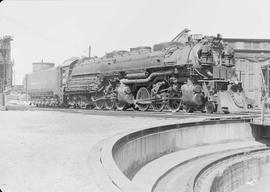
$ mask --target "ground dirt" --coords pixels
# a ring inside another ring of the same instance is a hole
[[[113,117],[58,112],[46,111],[0,111],[0,187],[3,192],[22,192],[26,191],[35,192],[65,192],[75,192],[73,191],[84,192],[95,191],[96,187],[91,175],[90,164],[90,150],[97,142],[121,132],[129,130],[167,124],[177,123],[188,120],[178,119],[170,119],[139,117]]]

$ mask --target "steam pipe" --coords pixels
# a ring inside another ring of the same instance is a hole
[[[147,76],[147,72],[141,72],[143,73],[138,73],[128,74],[125,76],[129,79],[140,79],[148,77]]]
[[[145,79],[134,79],[128,80],[130,79],[123,79],[119,81],[124,84],[140,83],[146,83],[150,81],[151,79],[152,81],[152,78],[159,76],[165,75],[169,75],[174,73],[174,70],[166,70],[168,71],[159,72],[155,72],[149,75],[149,77]]]

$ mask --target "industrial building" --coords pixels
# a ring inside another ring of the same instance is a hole
[[[264,79],[261,68],[264,65],[270,64],[270,39],[256,39],[234,38],[225,38],[224,41],[234,48],[236,65],[236,68],[238,75],[239,80],[243,83],[243,87],[246,95],[249,99],[251,99],[255,106],[259,106],[261,102],[261,94],[264,83]]]
[[[13,40],[11,36],[5,36],[1,38],[0,39],[0,93],[2,92],[9,87],[11,87],[13,82],[12,83],[13,75],[13,69],[12,71],[13,66],[13,62],[11,59],[11,41]]]

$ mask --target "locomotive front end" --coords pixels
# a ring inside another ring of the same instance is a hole
[[[178,68],[180,78],[178,81],[181,88],[181,96],[182,108],[186,111],[193,112],[191,111],[198,110],[205,111],[211,113],[216,111],[228,113],[229,112],[235,112],[244,110],[246,108],[245,97],[241,84],[237,79],[235,70],[234,51],[229,45],[223,42],[221,36],[217,34],[217,37],[207,36],[200,38],[195,38],[189,36],[188,41],[181,47],[176,48],[165,61],[169,62],[175,60]],[[188,72],[184,75],[183,71],[183,65]]]

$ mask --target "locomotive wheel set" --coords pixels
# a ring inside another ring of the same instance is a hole
[[[27,92],[31,98],[31,103],[39,107],[62,107],[85,108],[104,110],[125,110],[129,108],[142,111],[146,111],[150,109],[159,112],[165,110],[176,112],[180,110],[187,112],[199,111],[211,113],[218,111],[226,113],[245,110],[246,106],[245,99],[241,83],[237,81],[234,65],[234,58],[233,51],[228,45],[224,45],[220,36],[214,37],[189,35],[184,31],[176,38],[171,42],[154,45],[153,51],[151,47],[143,47],[131,48],[130,51],[116,51],[109,53],[102,57],[80,58],[72,58],[66,61],[61,65],[57,67],[28,74],[26,78],[26,84]]]

